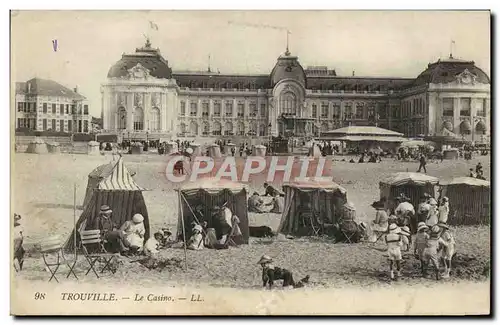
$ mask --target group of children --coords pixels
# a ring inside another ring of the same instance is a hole
[[[417,231],[414,244],[414,255],[421,263],[422,276],[426,278],[428,268],[431,263],[435,270],[436,281],[440,279],[440,261],[444,259],[444,269],[443,278],[449,278],[451,269],[451,263],[455,250],[455,243],[454,238],[447,224],[441,223],[430,227],[424,222],[418,222]],[[399,228],[396,223],[391,223],[388,228],[389,232],[385,237],[385,241],[387,245],[387,250],[391,279],[395,279],[394,264],[396,265],[397,276],[401,277],[401,272],[402,250],[408,251],[412,243],[412,236],[408,227]]]

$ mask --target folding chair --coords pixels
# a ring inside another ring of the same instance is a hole
[[[86,259],[89,264],[89,268],[85,274],[86,276],[92,270],[98,279],[99,276],[95,269],[95,265],[98,261],[102,261],[104,265],[100,272],[100,273],[104,273],[105,270],[109,270],[113,275],[116,271],[111,268],[111,262],[116,258],[116,254],[107,252],[104,245],[100,230],[84,230],[80,232],[80,242],[84,255]]]
[[[59,282],[56,276],[56,274],[61,264],[65,264],[69,267],[69,271],[66,277],[67,279],[72,274],[77,280],[78,278],[74,270],[77,260],[77,256],[74,257],[74,259],[68,259],[64,254],[62,247],[63,246],[60,237],[56,236],[52,236],[44,239],[40,244],[41,248],[41,252],[44,263],[51,274],[51,277],[49,278],[49,282],[54,279]]]
[[[343,220],[341,223],[339,228],[341,233],[343,234],[345,238],[347,243],[353,243],[352,239],[356,234],[358,230],[358,225],[352,220]]]

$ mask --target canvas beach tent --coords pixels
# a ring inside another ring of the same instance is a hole
[[[239,226],[242,234],[241,238],[234,238],[235,244],[248,244],[249,240],[249,228],[247,202],[247,192],[243,184],[223,179],[219,180],[214,178],[205,178],[195,182],[191,182],[186,184],[178,190],[179,208],[177,230],[177,239],[183,241],[183,225],[186,236],[186,240],[190,238],[192,231],[192,223],[207,221],[208,228],[212,228],[214,207],[226,204],[233,214],[239,218],[240,222]],[[197,207],[201,207],[202,218],[196,211]]]
[[[138,185],[133,179],[123,162],[121,157],[117,160],[112,162],[100,171],[105,172],[107,176],[101,178],[91,192],[90,197],[84,207],[83,211],[76,224],[76,231],[93,229],[95,220],[102,205],[107,205],[113,210],[112,217],[118,228],[126,221],[131,220],[134,214],[139,213],[144,216],[144,224],[146,231],[145,236],[145,240],[149,239],[150,231],[149,219],[143,193],[146,189]],[[65,245],[65,249],[69,250],[73,249],[74,242],[73,231]],[[87,191],[86,195],[90,193]]]
[[[379,185],[380,191],[380,199],[386,197],[386,208],[396,208],[396,203],[394,199],[403,193],[410,199],[410,203],[416,208],[420,202],[420,198],[426,193],[436,198],[436,186],[439,182],[438,178],[421,173],[411,172],[398,172],[392,174],[380,181]]]
[[[308,201],[311,205],[312,211],[317,215],[321,216],[326,223],[333,224],[337,222],[342,216],[343,212],[343,207],[347,202],[347,191],[329,178],[325,177],[321,178],[316,178],[306,181],[297,181],[286,183],[283,186],[285,197],[284,209],[278,229],[279,233],[291,235],[297,235],[309,233],[311,229],[302,229],[308,227],[300,219],[303,207]]]
[[[453,225],[468,225],[489,224],[491,215],[491,195],[490,182],[485,180],[469,177],[458,177],[446,182],[442,182],[442,188],[441,197],[447,196],[449,200],[449,213],[448,224]]]

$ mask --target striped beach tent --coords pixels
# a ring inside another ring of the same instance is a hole
[[[102,205],[108,205],[112,210],[112,219],[119,228],[126,220],[131,220],[134,214],[139,213],[143,215],[144,219],[144,225],[146,230],[145,241],[149,238],[150,232],[149,219],[147,209],[143,195],[143,191],[147,190],[136,183],[121,158],[106,165],[100,166],[92,172],[94,180],[98,180],[97,184],[90,184],[90,174],[89,177],[89,186],[93,186],[87,190],[84,206],[84,209],[77,222],[76,227],[76,231],[95,229],[95,224],[96,218]],[[65,249],[72,249],[74,241],[73,232],[65,245]]]

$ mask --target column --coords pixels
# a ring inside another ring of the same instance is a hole
[[[237,117],[237,111],[238,101],[235,99],[233,99],[232,115],[233,118]]]
[[[149,92],[147,92],[143,94],[143,105],[144,109],[143,120],[143,129],[144,131],[148,131],[149,129],[150,113],[151,109],[151,93]]]
[[[171,114],[168,112],[169,106],[167,106],[167,92],[166,90],[160,94],[160,128],[162,132],[168,131],[168,127]]]
[[[113,101],[112,105],[114,108],[113,113],[114,111],[114,125],[110,128],[117,131],[119,127],[118,104],[118,94],[116,91],[113,95]]]
[[[454,133],[459,134],[460,134],[460,127],[459,129],[460,121],[460,98],[456,97],[454,98],[453,99],[453,121]]]
[[[134,93],[130,92],[126,94],[127,101],[126,99],[127,118],[127,130],[128,132],[132,132],[134,131],[133,124],[133,120],[134,100]]]

